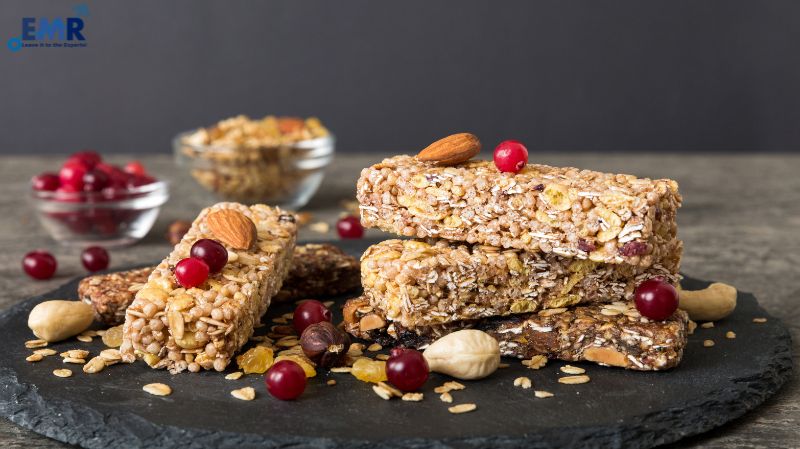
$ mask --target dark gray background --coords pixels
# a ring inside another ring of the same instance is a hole
[[[168,152],[175,133],[239,113],[259,116],[268,113],[318,116],[339,136],[339,151],[415,151],[440,136],[465,129],[477,133],[490,149],[501,139],[518,138],[537,151],[798,151],[800,145],[800,2],[794,1],[463,1],[218,1],[90,1],[85,31],[88,49],[25,49],[14,54],[5,47],[6,39],[20,34],[22,16],[69,16],[76,2],[5,0],[0,7],[0,153],[44,152],[63,153],[90,146],[105,152]]]

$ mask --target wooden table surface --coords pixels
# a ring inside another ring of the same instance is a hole
[[[680,237],[686,242],[682,270],[698,278],[722,281],[754,293],[764,307],[791,328],[795,365],[799,354],[800,326],[800,157],[789,155],[642,155],[614,154],[601,156],[544,154],[536,157],[536,162],[677,179],[685,202],[679,214]],[[0,159],[0,249],[0,308],[8,307],[29,296],[45,292],[73,277],[83,275],[78,250],[58,246],[46,235],[25,199],[30,175],[55,168],[60,161],[50,157],[13,156]],[[672,447],[728,448],[733,447],[800,447],[800,377],[796,370],[790,381],[777,395],[755,410],[716,430],[675,443]],[[168,252],[169,246],[163,237],[168,224],[177,219],[192,219],[201,207],[214,200],[197,189],[187,176],[175,169],[171,156],[160,155],[139,158],[159,178],[172,181],[172,195],[150,234],[136,246],[111,251],[112,267],[158,261]],[[321,189],[305,210],[314,214],[314,220],[333,224],[342,211],[340,200],[354,199],[355,185],[360,169],[381,159],[383,155],[339,155],[330,168]],[[20,262],[23,255],[33,248],[46,248],[58,258],[58,275],[50,281],[32,281],[22,274]],[[59,443],[0,419],[0,445],[6,448],[29,447],[65,447]],[[320,240],[334,238],[334,233],[321,234],[306,228],[301,231],[300,240]],[[377,231],[369,231],[368,235],[381,236]],[[126,158],[112,158],[122,163]]]

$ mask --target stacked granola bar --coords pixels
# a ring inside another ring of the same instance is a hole
[[[350,301],[345,308],[346,328],[359,338],[392,339],[417,348],[448,332],[467,327],[483,328],[499,340],[504,354],[526,358],[541,354],[566,360],[587,360],[639,370],[656,370],[675,366],[680,360],[686,340],[687,315],[679,311],[664,322],[653,322],[638,314],[631,301],[635,289],[642,281],[656,277],[676,283],[683,243],[677,239],[676,213],[681,201],[675,181],[531,164],[515,174],[502,173],[489,161],[470,161],[443,167],[408,156],[395,156],[362,171],[357,192],[363,224],[416,240],[389,240],[370,247],[362,258],[363,296]]]

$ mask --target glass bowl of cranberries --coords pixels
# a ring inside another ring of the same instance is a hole
[[[177,164],[185,168],[196,183],[198,190],[205,190],[218,199],[248,203],[264,203],[291,209],[297,209],[305,205],[317,190],[324,177],[324,170],[333,159],[335,150],[335,137],[315,118],[305,118],[268,116],[260,119],[253,119],[242,115],[223,120],[212,126],[181,133],[172,141]]]
[[[159,214],[160,208],[168,199],[168,183],[153,178],[139,162],[130,162],[123,166],[114,165],[104,160],[95,151],[81,151],[70,156],[58,171],[41,173],[31,179],[30,201],[36,210],[41,223],[54,240],[66,245],[85,246],[100,245],[106,247],[127,245],[137,242],[149,232]]]

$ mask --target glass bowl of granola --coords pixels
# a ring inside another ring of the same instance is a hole
[[[203,188],[221,199],[246,203],[263,203],[280,206],[289,209],[297,209],[305,205],[317,190],[324,176],[324,168],[333,160],[335,137],[315,118],[306,118],[267,116],[261,119],[252,119],[243,115],[223,120],[212,126],[181,133],[172,141],[177,165],[187,168],[192,178]]]

